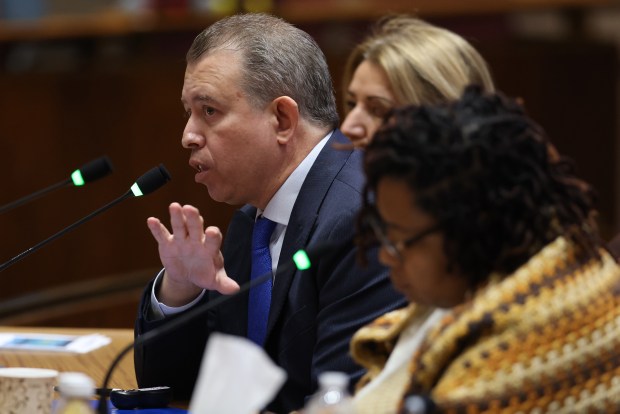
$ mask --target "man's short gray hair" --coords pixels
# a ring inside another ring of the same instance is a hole
[[[339,124],[332,81],[325,57],[318,45],[310,35],[277,17],[260,13],[235,15],[219,20],[200,33],[195,39],[188,52],[186,58],[188,64],[196,63],[204,56],[216,50],[229,49],[240,52],[242,59],[242,88],[249,96],[250,101],[258,107],[262,107],[279,96],[288,96],[296,102],[303,117],[318,125],[334,128]]]

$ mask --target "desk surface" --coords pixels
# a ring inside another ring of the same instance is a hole
[[[112,343],[85,354],[66,353],[35,351],[21,351],[3,350],[0,354],[0,365],[8,367],[33,367],[54,369],[60,372],[71,371],[83,372],[92,377],[96,385],[100,387],[110,364],[121,350],[133,341],[133,329],[54,328],[23,327],[1,326],[0,332],[20,332],[43,333],[74,335],[81,335],[99,333],[112,338]],[[112,388],[132,389],[137,388],[133,363],[133,351],[130,351],[121,361],[115,370],[108,386]]]

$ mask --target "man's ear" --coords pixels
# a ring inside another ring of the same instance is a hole
[[[297,128],[299,120],[299,109],[297,103],[291,98],[287,96],[280,96],[272,101],[271,105],[275,121],[275,130],[278,141],[281,145],[287,143],[293,136]]]

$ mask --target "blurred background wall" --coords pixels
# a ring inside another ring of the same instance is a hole
[[[184,55],[195,35],[221,16],[243,10],[268,11],[281,16],[312,34],[326,53],[340,101],[342,67],[349,51],[379,16],[392,12],[410,12],[451,29],[467,38],[487,58],[500,90],[523,99],[531,115],[542,124],[561,151],[575,160],[579,173],[598,188],[601,231],[607,239],[620,230],[620,202],[617,189],[620,175],[618,49],[620,45],[620,0],[242,0],[0,0],[0,174],[4,177],[0,192],[0,206],[60,181],[85,162],[106,154],[116,167],[112,176],[81,188],[63,188],[43,198],[0,215],[0,264],[125,193],[137,177],[159,163],[165,163],[174,180],[150,196],[127,200],[0,273],[0,324],[121,327],[132,327],[141,288],[159,266],[156,245],[144,223],[149,215],[167,220],[167,206],[174,201],[199,206],[207,223],[225,228],[235,207],[211,202],[205,189],[194,182],[186,151],[179,144],[184,123],[180,95],[184,70]]]

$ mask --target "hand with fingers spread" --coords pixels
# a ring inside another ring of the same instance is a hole
[[[204,221],[198,210],[190,205],[181,205],[173,202],[169,207],[172,233],[157,218],[151,217],[147,220],[147,224],[158,244],[158,249],[161,261],[165,268],[165,274],[158,293],[159,300],[170,306],[180,306],[190,302],[204,289],[215,290],[223,294],[229,294],[235,292],[239,288],[238,284],[227,275],[224,268],[224,261],[220,248],[222,240],[222,234],[218,227],[208,227],[204,230]]]

